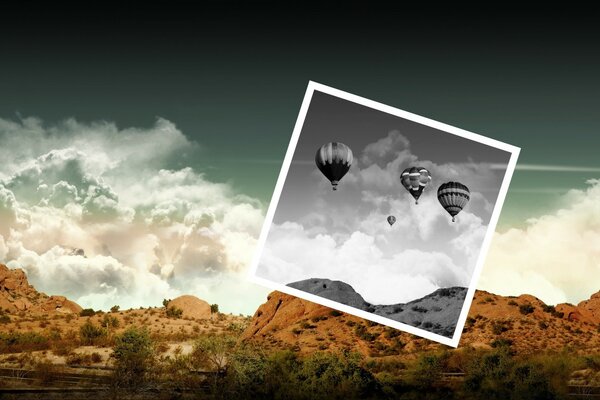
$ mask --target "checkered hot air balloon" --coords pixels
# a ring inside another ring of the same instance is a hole
[[[409,167],[404,170],[401,175],[400,178],[402,184],[405,188],[412,195],[415,200],[415,204],[418,204],[418,200],[426,186],[431,180],[431,176],[428,170],[424,168],[420,167]]]
[[[466,205],[470,199],[470,191],[464,184],[457,182],[448,182],[443,184],[438,188],[437,195],[439,202],[452,217],[452,221],[455,222],[455,217]]]
[[[351,149],[343,143],[335,142],[331,142],[320,147],[317,151],[315,158],[316,165],[326,178],[330,180],[332,185],[333,190],[337,190],[337,185],[342,178],[348,171],[353,161],[353,155]]]

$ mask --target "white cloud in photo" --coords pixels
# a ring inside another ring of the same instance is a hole
[[[325,278],[344,281],[349,284],[369,302],[377,304],[391,304],[410,301],[424,296],[442,287],[469,286],[498,191],[505,172],[491,168],[489,164],[471,162],[438,164],[430,160],[421,159],[412,152],[409,140],[396,130],[366,146],[355,154],[356,163],[341,181],[338,192],[332,192],[329,184],[317,170],[311,174],[316,194],[310,204],[296,204],[306,213],[295,221],[286,221],[276,213],[276,222],[271,227],[260,264],[257,270],[258,276],[283,284],[311,278]],[[457,217],[455,224],[438,202],[436,192],[440,184],[451,180],[460,181],[471,189],[471,199],[468,205]],[[407,166],[422,166],[429,170],[433,178],[416,205],[414,200],[401,184],[399,176]],[[391,228],[386,221],[387,215],[396,215],[397,221]]]
[[[478,288],[505,295],[531,294],[550,304],[565,302],[578,303],[598,291],[600,272],[600,180],[591,180],[586,190],[571,190],[563,198],[565,206],[554,213],[527,221],[527,226],[521,229],[513,228],[501,233],[495,233]]]
[[[153,127],[121,129],[109,122],[81,123],[71,119],[59,124],[48,126],[38,119],[27,118],[17,122],[0,119],[0,157],[4,158],[0,171],[0,261],[14,268],[23,268],[34,286],[48,293],[66,295],[84,307],[105,308],[118,304],[123,308],[161,304],[163,298],[186,294],[193,294],[219,304],[222,310],[235,310],[236,301],[213,285],[202,285],[203,280],[244,284],[246,268],[253,254],[264,216],[263,205],[257,200],[236,192],[230,185],[211,182],[184,163],[199,146],[189,141],[173,123],[159,118]],[[264,289],[247,285],[246,292],[255,299],[265,294]],[[249,303],[241,311],[252,313],[257,303]]]

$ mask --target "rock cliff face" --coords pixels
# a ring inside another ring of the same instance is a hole
[[[426,330],[447,337],[452,337],[467,293],[467,288],[457,287],[440,289],[422,298],[410,302],[387,305],[374,305],[367,302],[349,285],[340,281],[332,281],[328,279],[321,279],[314,278],[288,284],[288,286],[374,314]]]
[[[10,269],[6,266],[0,263],[0,309],[11,313],[18,312],[25,312],[33,314],[52,313],[72,313],[77,314],[83,309],[77,304],[69,300],[63,296],[49,296],[36,290],[28,281],[25,272],[20,269]]]

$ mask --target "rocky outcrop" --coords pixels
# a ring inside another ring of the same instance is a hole
[[[182,310],[182,317],[194,319],[211,319],[211,308],[209,303],[194,296],[190,295],[184,295],[169,301],[166,308],[174,307]]]
[[[53,313],[70,314],[68,313],[78,314],[82,309],[79,305],[63,296],[49,296],[36,290],[28,281],[25,272],[20,269],[10,269],[6,266],[0,263],[0,308],[10,313],[17,312],[25,312],[33,314],[42,314]]]
[[[562,304],[552,307],[531,295],[511,296],[506,297],[483,291],[476,291],[461,338],[460,347],[490,348],[499,344],[509,344],[515,352],[529,354],[544,351],[561,351],[565,349],[582,354],[594,354],[600,352],[600,334],[597,316],[600,311],[600,295],[596,294],[577,305]],[[259,342],[262,347],[277,349],[291,349],[305,354],[319,350],[336,351],[343,350],[358,351],[367,356],[398,356],[404,358],[413,358],[423,351],[445,348],[443,345],[381,325],[279,292],[272,292],[265,303],[258,308],[250,324],[242,336],[245,341]],[[414,304],[432,308],[450,293],[436,291]]]

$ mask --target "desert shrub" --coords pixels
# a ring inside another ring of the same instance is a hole
[[[398,330],[393,328],[386,328],[385,331],[384,335],[387,339],[391,339],[396,337],[400,335],[402,333]]]
[[[77,346],[77,342],[70,340],[60,340],[58,341],[53,341],[51,347],[52,352],[56,355],[61,356],[66,356],[72,352]]]
[[[169,307],[166,309],[166,313],[167,317],[176,319],[181,318],[182,314],[183,314],[183,310],[179,308],[175,307]]]
[[[535,308],[530,304],[523,304],[519,306],[519,310],[521,314],[525,315],[533,313]]]
[[[228,353],[231,353],[237,341],[236,341],[235,337],[227,335],[206,335],[197,339],[194,345],[190,358],[193,366],[198,369],[207,368],[218,373],[224,373],[227,362]]]
[[[97,313],[92,309],[90,308],[86,308],[88,309],[84,309],[80,312],[80,316],[84,317],[93,316]]]
[[[113,350],[113,356],[115,360],[115,368],[113,373],[114,385],[120,388],[126,388],[135,390],[140,388],[147,380],[148,375],[154,366],[154,354],[153,343],[147,330],[131,327],[126,330],[116,338]]]
[[[115,305],[111,307],[110,310],[113,313],[117,313],[119,311],[120,307],[119,305]]]
[[[0,332],[0,353],[13,353],[31,351],[46,350],[50,348],[50,340],[43,334],[36,332]]]
[[[169,306],[168,305],[171,300],[172,299],[163,299],[162,304],[165,308]]]
[[[68,355],[67,356],[65,360],[66,364],[72,367],[79,366],[89,366],[92,362],[92,358],[90,354],[86,354],[82,353],[73,352]]]
[[[300,324],[300,325],[302,329],[312,329],[316,328],[316,326],[311,324],[306,321],[305,321]]]
[[[99,363],[102,361],[102,357],[101,354],[97,353],[98,352],[94,352],[90,354],[90,358],[92,363]]]
[[[34,369],[36,373],[36,376],[40,383],[45,386],[53,382],[58,371],[58,366],[54,364],[50,361],[46,359],[36,360],[34,363]]]
[[[87,322],[80,327],[79,337],[82,345],[96,345],[100,344],[101,340],[106,337],[106,331],[100,327],[88,320]]]
[[[507,304],[511,306],[518,306],[518,303],[516,301],[512,300],[510,300]]]
[[[217,304],[213,304],[210,306],[211,312],[212,313],[219,313],[219,305]]]
[[[472,359],[471,363],[466,372],[463,390],[466,398],[507,399],[507,398],[522,400],[536,399],[543,400],[562,399],[566,395],[567,383],[574,366],[572,362],[572,357],[564,357],[560,355],[549,356],[545,355],[526,358],[516,358],[504,349],[499,349],[483,353],[479,356]]]
[[[426,353],[420,355],[416,361],[408,367],[407,374],[407,382],[418,390],[427,390],[433,387],[435,383],[441,379],[441,375],[444,370],[445,361],[447,357],[447,353]]]
[[[538,324],[539,328],[544,330],[548,328],[548,324],[544,321],[539,321]]]
[[[330,313],[330,315],[334,317],[338,317],[343,315],[343,312],[341,312],[337,310],[331,310]]]
[[[317,316],[312,318],[311,321],[315,323],[319,322],[320,321],[327,320],[328,318],[327,316],[321,315],[322,316]]]
[[[355,328],[355,334],[360,338],[366,341],[372,342],[373,341],[381,334],[377,333],[370,333],[364,325],[357,325]]]
[[[5,311],[0,309],[0,324],[6,324],[11,322],[11,318],[4,312]]]
[[[503,321],[493,321],[491,326],[492,330],[492,333],[498,335],[507,331],[510,329],[507,323]]]
[[[428,310],[426,308],[419,306],[414,306],[410,309],[413,311],[421,313],[426,313]]]
[[[101,325],[106,328],[108,329],[112,329],[117,328],[120,326],[120,322],[118,318],[107,314],[106,313],[101,321]]]

